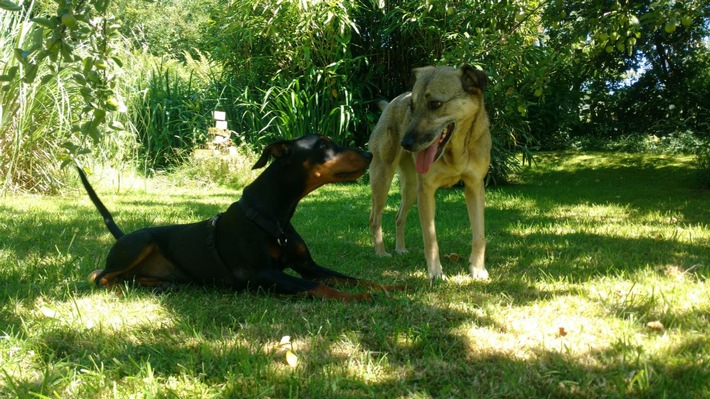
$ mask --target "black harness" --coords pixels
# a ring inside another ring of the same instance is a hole
[[[221,213],[215,216],[209,220],[207,225],[208,229],[207,237],[206,241],[208,248],[210,248],[217,263],[222,267],[227,270],[229,270],[218,250],[216,244],[216,226],[217,222],[222,215]]]
[[[276,238],[280,247],[287,243],[287,238],[286,234],[279,223],[267,218],[260,214],[253,208],[241,199],[236,203],[241,209],[247,218],[252,221],[275,238]],[[216,224],[223,213],[220,213],[209,220],[207,226],[208,229],[206,241],[208,248],[210,248],[217,263],[222,267],[229,270],[224,260],[220,254],[216,245]]]
[[[261,228],[277,239],[280,246],[282,246],[287,242],[287,238],[286,234],[278,222],[267,218],[260,214],[244,200],[243,196],[236,204],[240,207],[247,217],[250,220],[257,224]]]

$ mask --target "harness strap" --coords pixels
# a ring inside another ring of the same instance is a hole
[[[246,203],[242,197],[236,204],[240,207],[247,217],[249,219],[255,223],[261,228],[277,239],[280,246],[287,242],[287,238],[286,234],[279,224],[279,223],[267,218],[260,214],[253,208]]]
[[[208,231],[207,238],[206,240],[208,248],[210,248],[217,263],[222,267],[229,270],[218,250],[216,244],[216,224],[219,219],[222,216],[222,212],[210,219],[207,225]]]

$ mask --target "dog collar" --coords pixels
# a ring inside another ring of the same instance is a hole
[[[261,228],[277,239],[278,242],[281,246],[287,243],[287,238],[286,234],[281,227],[279,223],[262,215],[252,207],[246,203],[243,196],[236,204],[241,208],[247,218],[257,224]]]

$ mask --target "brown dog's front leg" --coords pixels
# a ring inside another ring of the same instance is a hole
[[[435,199],[436,187],[428,184],[420,179],[420,188],[418,192],[418,208],[424,246],[424,253],[430,280],[445,279],[441,264],[435,226]]]

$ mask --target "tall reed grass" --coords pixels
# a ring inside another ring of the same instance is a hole
[[[10,191],[23,190],[33,192],[54,192],[63,184],[58,176],[58,169],[61,150],[60,145],[71,133],[70,124],[73,95],[69,89],[61,84],[61,79],[52,79],[43,84],[38,81],[34,83],[24,83],[21,78],[28,72],[16,58],[15,49],[26,47],[32,39],[30,16],[35,4],[31,3],[18,13],[0,9],[0,51],[0,69],[2,89],[0,93],[0,175],[1,179],[0,195]]]
[[[0,10],[0,63],[0,130],[0,195],[10,192],[57,193],[69,180],[67,174],[74,173],[61,167],[71,156],[81,156],[80,152],[71,155],[68,148],[80,148],[88,139],[71,128],[79,118],[78,112],[82,109],[83,99],[78,86],[72,83],[70,75],[74,72],[68,68],[62,69],[55,76],[44,75],[42,79],[27,79],[26,75],[38,72],[25,70],[26,66],[18,62],[15,49],[31,47],[35,33],[31,18],[35,10],[35,3],[26,3],[20,11]],[[116,158],[123,146],[116,139],[125,141],[128,137],[124,134],[116,133],[100,143],[91,143],[91,154],[83,154],[87,160],[94,163]],[[39,74],[43,73],[40,65]]]
[[[255,146],[259,146],[266,142],[276,139],[289,139],[308,134],[325,134],[343,144],[353,145],[355,140],[353,133],[354,125],[366,121],[365,115],[358,115],[355,109],[353,95],[342,81],[348,77],[339,71],[336,63],[321,69],[312,68],[301,75],[288,79],[278,75],[264,88],[253,87],[244,89],[229,87],[230,91],[237,94],[232,102],[227,105],[229,113],[235,115],[235,126],[243,135],[245,141]]]
[[[137,163],[147,170],[160,169],[176,165],[188,158],[192,149],[205,140],[215,101],[209,89],[210,82],[199,77],[194,70],[190,70],[186,65],[165,57],[157,57],[141,54],[136,70],[126,75],[133,77],[123,85],[126,91],[129,126],[134,133],[139,144],[139,150]]]

